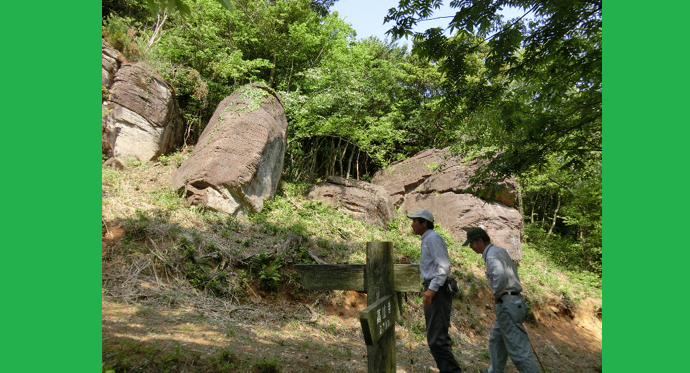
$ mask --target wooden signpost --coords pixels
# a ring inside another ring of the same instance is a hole
[[[311,290],[346,290],[365,291],[367,295],[367,301],[368,307],[360,312],[360,320],[368,353],[368,373],[391,372],[396,372],[395,339],[395,323],[398,317],[398,299],[395,292],[415,292],[420,290],[420,274],[418,265],[393,265],[393,246],[391,242],[368,242],[366,249],[366,265],[296,265],[295,268],[299,275],[305,288]]]

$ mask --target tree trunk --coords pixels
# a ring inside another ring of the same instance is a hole
[[[318,153],[321,145],[325,140],[325,137],[320,140],[319,142],[317,139],[317,143],[316,147],[312,153],[312,158],[311,175],[315,175],[315,168],[317,161],[318,157]]]
[[[273,82],[275,73],[276,65],[276,55],[274,52],[273,57],[273,66],[271,70],[270,76],[268,84],[269,87],[273,88]]]
[[[350,173],[352,162],[354,155],[355,151],[354,146],[353,144],[353,149],[351,152],[350,158],[349,159],[346,177],[348,180],[350,176]]]
[[[331,175],[335,175],[335,167],[338,156],[340,145],[341,139],[339,138],[338,146],[336,148],[335,144],[334,139],[333,137],[333,160],[331,170]]]
[[[365,158],[364,167],[365,165],[365,175],[368,175],[368,165],[367,158]]]
[[[359,165],[359,158],[361,151],[358,149],[356,164],[356,173],[357,175],[356,179],[359,180],[360,180]]]
[[[524,230],[524,209],[522,195],[521,189],[521,185],[519,181],[517,181],[517,196],[518,200],[519,212],[522,218],[521,220],[520,229],[521,231]]]
[[[163,12],[162,18],[160,13],[156,15],[156,22],[154,27],[154,31],[151,36],[148,43],[147,48],[150,49],[153,44],[154,44],[161,39],[163,26],[168,16],[167,12]]]
[[[533,223],[535,222],[534,216],[535,214],[535,208],[537,201],[538,197],[538,193],[537,193],[532,202],[531,214],[530,218],[530,222]]]
[[[290,71],[288,78],[287,87],[286,91],[289,92],[290,83],[294,65],[294,58],[291,62],[291,66]]]
[[[340,162],[340,174],[341,178],[344,174],[343,171],[343,159],[347,151],[349,145],[346,141],[345,149],[340,156],[339,164]]]
[[[549,238],[552,233],[557,221],[557,214],[559,210],[560,206],[560,194],[558,194],[557,197],[557,206],[554,212],[554,214],[552,224],[546,236],[547,240]]]
[[[534,223],[534,205],[533,205],[531,210],[531,214],[530,221],[532,223]]]
[[[580,226],[579,239],[580,239],[581,247],[586,259],[591,266],[591,261],[589,257],[589,253],[587,251],[584,236],[585,227],[584,226]]]

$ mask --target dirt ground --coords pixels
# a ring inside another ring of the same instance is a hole
[[[230,347],[241,361],[252,362],[262,358],[277,358],[283,372],[310,372],[316,370],[328,372],[366,372],[366,350],[355,310],[365,308],[365,295],[346,291],[330,300],[343,303],[342,307],[326,306],[327,315],[317,317],[314,321],[306,305],[272,302],[258,303],[242,308],[229,308],[225,317],[206,316],[192,309],[181,308],[177,309],[146,307],[132,303],[119,302],[103,297],[103,339],[104,351],[125,351],[130,344],[130,352],[145,345],[155,346],[156,352],[162,355],[180,349],[179,371],[201,371],[203,360],[209,360],[222,349]],[[561,317],[555,317],[545,322],[527,323],[526,327],[539,357],[548,372],[593,372],[601,369],[601,322],[580,319],[568,320]],[[480,321],[486,330],[477,333],[459,328],[455,320],[462,319],[456,305],[450,334],[457,344],[454,349],[461,366],[469,371],[488,367],[486,348],[490,319]],[[437,372],[424,340],[413,339],[411,352],[406,346],[408,339],[403,327],[398,326],[397,355],[397,372],[411,372],[409,361],[410,351],[414,360],[414,372]],[[138,365],[147,366],[145,359],[154,353],[147,351],[138,355],[143,361],[137,361],[137,353],[131,353],[132,369]],[[306,321],[288,322],[279,319],[301,314]],[[507,372],[517,372],[510,361]],[[253,372],[253,365],[248,364],[247,369],[235,370]],[[347,306],[350,301],[356,306]]]
[[[247,372],[260,372],[255,363],[263,359],[276,359],[281,372],[367,372],[366,353],[357,313],[366,307],[366,295],[354,292],[331,292],[321,296],[294,302],[271,296],[264,298],[260,295],[243,305],[214,304],[215,312],[204,312],[189,306],[147,306],[139,302],[113,299],[104,294],[102,302],[104,362],[119,371],[177,371],[182,372],[213,371],[212,366],[223,349],[230,348],[237,357],[238,364],[228,371]],[[602,348],[601,321],[595,317],[580,315],[572,319],[552,313],[543,315],[540,321],[525,324],[541,362],[548,372],[593,372],[601,370]],[[454,351],[462,367],[471,372],[489,365],[487,346],[489,329],[493,320],[492,309],[471,304],[468,315],[462,313],[468,304],[455,300],[450,333],[455,342]],[[397,372],[438,372],[421,333],[412,333],[412,349],[408,348],[410,338],[405,328],[397,324]],[[423,318],[422,307],[411,302],[408,308],[414,321],[420,322]],[[160,361],[176,356],[175,363],[166,370],[159,365],[152,365],[157,356]],[[478,325],[469,323],[469,313],[476,314]],[[126,355],[127,365],[117,361],[118,355]],[[505,372],[518,372],[510,361]],[[411,371],[410,354],[414,363]]]
[[[167,278],[162,271],[144,275],[145,271],[136,271],[136,262],[128,264],[123,254],[118,253],[118,243],[124,234],[122,228],[113,224],[103,239],[102,343],[103,349],[103,371],[130,372],[367,372],[367,351],[357,313],[366,307],[366,294],[350,291],[312,292],[295,292],[285,283],[274,293],[259,289],[258,281],[250,282],[246,299],[238,301],[210,297],[192,288],[182,279]],[[587,298],[576,309],[563,306],[557,299],[533,312],[533,319],[525,324],[538,357],[546,372],[600,372],[602,368],[602,340],[601,299]],[[489,367],[488,338],[494,319],[491,293],[482,287],[476,295],[454,300],[450,331],[456,357],[464,371],[472,372]],[[438,372],[425,340],[421,294],[409,292],[404,317],[396,326],[397,372]],[[125,295],[117,290],[128,286],[136,290]],[[506,373],[518,372],[509,360]],[[132,274],[138,272],[135,285]]]

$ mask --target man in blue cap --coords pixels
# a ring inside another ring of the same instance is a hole
[[[450,262],[446,243],[440,235],[433,230],[434,217],[429,210],[421,209],[414,214],[407,215],[408,218],[413,219],[412,228],[415,234],[421,236],[421,255],[420,270],[423,281],[424,289],[423,299],[428,345],[432,354],[441,373],[460,373],[461,369],[454,356],[451,348],[452,344],[448,333],[452,303],[452,295],[444,285],[450,273]],[[400,263],[409,263],[408,259]]]
[[[518,275],[517,268],[505,249],[491,244],[488,234],[482,228],[474,228],[467,232],[467,239],[462,246],[469,245],[477,253],[482,255],[486,266],[486,276],[494,297],[496,318],[495,323],[490,333],[489,346],[491,365],[488,370],[481,369],[479,373],[503,373],[509,354],[514,364],[520,373],[539,373],[527,333],[522,324],[528,311],[521,295],[522,289]]]

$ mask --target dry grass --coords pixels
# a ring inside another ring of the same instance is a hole
[[[308,260],[307,247],[332,263],[364,263],[364,247],[366,241],[393,241],[399,254],[418,259],[418,239],[408,232],[408,221],[401,214],[387,231],[378,230],[345,216],[332,208],[304,199],[305,185],[283,183],[278,197],[267,203],[264,213],[238,219],[184,205],[184,201],[169,186],[169,178],[190,152],[184,151],[151,165],[128,162],[125,171],[103,170],[103,219],[108,228],[103,240],[103,359],[106,366],[117,371],[181,372],[208,371],[260,371],[257,364],[274,362],[285,372],[366,372],[366,354],[357,314],[366,304],[366,296],[352,292],[311,292],[302,290],[291,267],[295,263]],[[601,365],[601,320],[595,315],[602,302],[582,295],[583,302],[568,310],[560,293],[552,293],[549,277],[567,282],[568,274],[538,262],[532,270],[520,269],[529,297],[536,299],[535,322],[525,324],[543,363],[553,371],[584,372]],[[488,367],[486,356],[488,333],[493,321],[493,313],[481,263],[477,256],[451,242],[450,249],[454,271],[463,286],[463,298],[454,302],[450,334],[456,344],[454,348],[461,365],[469,370]],[[409,353],[415,361],[414,372],[436,371],[425,341],[423,314],[419,294],[411,294],[408,304],[412,344],[410,350],[407,336],[397,341],[398,372],[410,372]],[[280,260],[278,289],[268,289],[258,276],[275,257],[276,250],[287,237],[296,234],[305,239],[289,247]],[[408,330],[408,323],[401,321],[398,330]],[[550,271],[552,277],[538,276],[544,270]],[[507,372],[516,371],[510,362]]]

